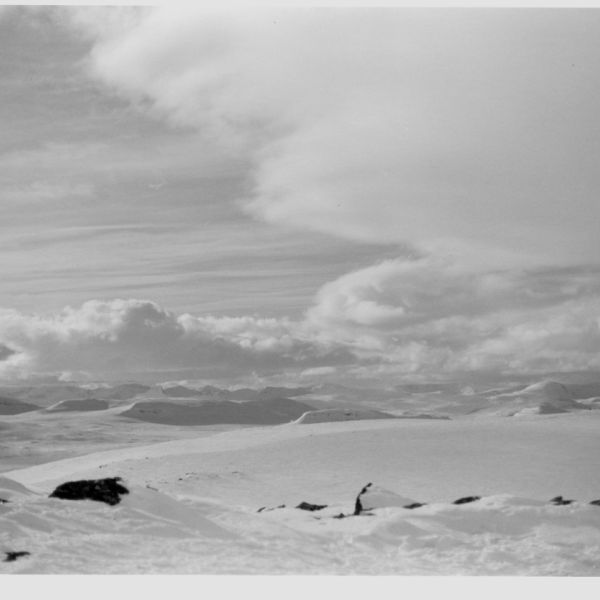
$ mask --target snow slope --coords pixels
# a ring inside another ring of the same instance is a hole
[[[496,418],[448,421],[391,419],[280,426],[233,430],[201,437],[91,454],[4,473],[4,488],[19,489],[15,481],[31,491],[0,507],[0,551],[29,551],[31,555],[10,563],[0,563],[1,572],[42,573],[317,573],[599,575],[600,566],[600,507],[588,503],[600,497],[597,464],[599,412],[577,413],[507,419]],[[131,491],[116,508],[90,501],[69,501],[46,498],[55,486],[68,480],[120,476]],[[371,516],[333,518],[353,512],[356,495],[367,482],[378,484]],[[309,512],[293,508],[303,501],[328,505],[321,511]],[[560,494],[577,501],[564,507],[551,504],[549,499]],[[459,505],[451,503],[464,494],[482,496],[480,501]],[[412,510],[402,508],[406,499],[427,504]]]

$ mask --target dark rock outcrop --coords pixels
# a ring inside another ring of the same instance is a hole
[[[298,509],[309,511],[318,511],[323,509],[327,507],[327,505],[319,505],[306,502],[304,502],[304,501],[295,507]]]
[[[555,505],[568,505],[574,502],[574,500],[568,499],[570,500],[565,499],[561,496],[556,496],[550,500],[551,503]]]
[[[454,501],[453,504],[458,505],[474,502],[479,500],[482,498],[479,496],[468,496],[466,497],[462,497]]]
[[[10,552],[5,552],[5,558],[3,562],[13,562],[22,557],[29,556],[31,552],[25,551],[8,551]]]
[[[591,505],[600,506],[600,499],[596,499],[598,500],[592,500],[590,503]]]
[[[412,503],[403,507],[403,508],[408,509],[415,509],[426,505],[426,503],[423,503],[415,502],[413,503]]]
[[[355,507],[353,515],[356,516],[360,515],[363,509],[363,506],[361,502],[361,496],[366,493],[371,486],[372,486],[372,482],[370,482],[365,486],[364,486],[357,496],[355,502]]]
[[[122,479],[119,477],[94,480],[83,480],[67,482],[58,486],[48,497],[72,500],[81,500],[88,499],[106,503],[110,505],[117,505],[121,500],[121,495],[128,494],[129,490],[119,483]]]

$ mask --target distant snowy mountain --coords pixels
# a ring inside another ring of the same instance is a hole
[[[135,383],[126,383],[104,388],[100,388],[93,390],[94,397],[107,400],[128,400],[145,393],[151,389],[151,387],[146,385]]]
[[[248,401],[261,399],[278,398],[291,398],[308,394],[312,391],[310,388],[301,387],[297,388],[283,387],[275,387],[269,386],[262,389],[242,388],[230,390],[210,385],[207,385],[200,388],[193,388],[177,384],[179,385],[161,386],[162,393],[167,397],[176,398],[186,398],[191,397],[206,398],[226,400],[243,400]]]
[[[583,383],[579,384],[575,383],[571,383],[565,384],[573,399],[577,400],[592,399],[600,398],[600,382],[591,382],[589,383]]]
[[[202,395],[202,392],[199,390],[188,388],[184,386],[178,385],[167,387],[162,387],[161,389],[163,394],[168,397],[180,398],[187,397],[197,397]]]
[[[91,391],[75,385],[67,384],[42,384],[40,385],[14,386],[7,386],[0,388],[0,395],[17,399],[24,402],[31,402],[39,405],[38,407],[47,407],[62,400],[87,398],[91,396]]]
[[[564,384],[554,381],[540,381],[518,390],[507,393],[492,396],[493,406],[485,411],[500,415],[513,416],[532,414],[553,414],[564,413],[579,410],[590,410],[590,406],[581,402],[574,400],[568,384]]]
[[[114,385],[100,384],[81,386],[70,384],[57,384],[32,385],[24,386],[6,386],[0,389],[0,395],[14,398],[22,401],[35,403],[42,407],[49,407],[59,402],[71,400],[84,400],[93,398],[105,400],[126,400],[131,399],[152,389],[148,386],[136,383],[129,383]]]
[[[528,384],[511,383],[490,385],[459,383],[419,383],[398,385],[393,387],[371,387],[364,383],[359,387],[331,382],[307,386],[268,386],[261,389],[220,387],[213,385],[194,387],[186,383],[165,383],[153,386],[132,382],[114,384],[98,383],[77,385],[70,383],[44,383],[36,385],[7,385],[0,388],[0,397],[5,399],[0,407],[0,414],[11,414],[53,407],[53,410],[89,410],[90,400],[105,401],[113,405],[127,400],[152,401],[171,400],[179,404],[184,400],[222,402],[246,402],[282,398],[303,400],[314,410],[334,410],[307,418],[346,420],[352,419],[383,418],[376,413],[382,413],[397,417],[417,416],[448,417],[499,415],[551,414],[600,408],[600,382],[588,381],[574,381],[565,376],[566,382],[551,379]],[[344,410],[355,412],[344,416]]]

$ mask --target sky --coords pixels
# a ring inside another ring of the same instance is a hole
[[[600,371],[600,202],[600,119],[600,11],[595,9],[218,9],[179,7],[3,7],[0,11],[0,275],[0,379],[8,381],[50,377],[78,381],[166,378],[235,381],[375,380],[391,384],[412,380],[465,379]]]

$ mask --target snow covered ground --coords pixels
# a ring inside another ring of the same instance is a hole
[[[515,418],[492,416],[448,420],[418,419],[387,419],[239,428],[168,428],[173,441],[158,441],[157,425],[130,421],[137,443],[126,446],[80,443],[80,455],[5,471],[0,480],[0,516],[0,552],[26,551],[31,554],[0,565],[1,573],[387,574],[406,575],[600,575],[600,507],[588,503],[600,497],[598,411],[587,410],[544,415],[528,414]],[[118,476],[130,491],[118,505],[47,498],[54,488],[65,481]],[[386,500],[367,514],[352,516],[357,494],[368,481],[384,489]],[[2,419],[6,429],[31,421],[33,412]],[[112,416],[93,411],[81,414],[79,423],[97,423]],[[302,501],[328,506],[313,512],[294,508]],[[548,500],[559,495],[576,502],[556,506]],[[481,496],[477,501],[456,505],[452,501],[465,496]],[[426,504],[413,510],[402,507],[406,499]],[[44,419],[59,418],[46,412]]]

